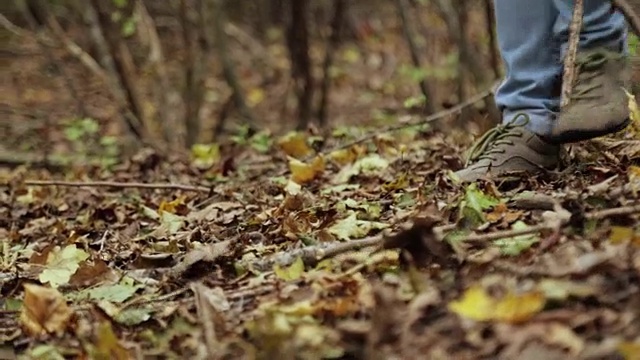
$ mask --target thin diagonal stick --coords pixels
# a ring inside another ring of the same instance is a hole
[[[576,76],[576,60],[580,34],[583,22],[584,5],[582,0],[575,0],[572,19],[570,25],[570,30],[568,47],[564,62],[564,68],[561,97],[561,109],[566,107],[569,104]]]

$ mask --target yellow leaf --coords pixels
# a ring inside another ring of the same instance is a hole
[[[38,336],[47,333],[54,333],[61,334],[66,327],[72,315],[72,310],[67,306],[66,302],[61,293],[54,289],[32,284],[25,284],[24,289],[25,293],[20,316],[20,320],[25,330],[32,336]]]
[[[298,160],[294,158],[290,158],[289,162],[289,166],[291,173],[291,180],[299,184],[303,184],[307,183],[311,181],[321,174],[324,170],[325,165],[323,157],[316,157],[311,164],[307,164]]]
[[[502,299],[494,299],[480,286],[474,286],[467,290],[460,300],[449,303],[449,309],[459,315],[473,320],[482,321],[499,321],[515,323],[525,321],[543,309],[545,303],[545,299],[543,294],[539,292],[530,292],[522,294],[507,293]]]
[[[299,256],[292,264],[287,267],[282,268],[277,264],[274,265],[274,273],[280,278],[286,281],[296,280],[300,278],[304,272],[304,264],[301,258]]]
[[[618,351],[622,356],[626,360],[640,360],[640,343],[623,342],[618,345]]]
[[[159,206],[158,213],[160,213],[163,211],[168,212],[176,215],[176,211],[179,207],[183,207],[185,204],[186,196],[183,195],[176,199],[168,202],[163,200]]]
[[[247,98],[247,102],[250,107],[253,107],[261,103],[265,98],[265,93],[263,89],[259,88],[252,88],[248,93]]]
[[[475,320],[483,321],[491,318],[489,314],[494,304],[493,300],[489,297],[481,286],[473,286],[464,292],[462,299],[449,303],[449,309],[455,313],[461,316]]]
[[[610,233],[609,237],[609,241],[613,244],[619,244],[632,239],[634,236],[634,229],[629,227],[613,226]]]
[[[107,322],[103,322],[100,326],[97,335],[98,339],[96,349],[98,358],[123,360],[131,358],[126,349],[119,343],[118,339],[112,329],[111,324]]]
[[[307,142],[306,136],[302,133],[296,132],[290,132],[290,133],[282,137],[278,141],[278,146],[289,156],[299,159],[304,157],[313,152],[310,147]]]
[[[631,129],[628,131],[633,131],[635,138],[640,138],[640,109],[637,103],[633,94],[625,90],[625,92],[628,98],[628,106],[630,114],[631,124]]]
[[[628,171],[629,180],[633,182],[640,182],[640,167],[631,165],[633,166],[629,166]]]

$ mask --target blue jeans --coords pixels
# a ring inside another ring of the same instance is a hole
[[[523,112],[528,114],[530,118],[528,129],[543,136],[549,132],[559,108],[560,102],[560,90],[563,67],[563,55],[567,45],[574,0],[495,0],[498,43],[506,69],[506,76],[496,93],[496,102],[503,115],[503,122],[510,122],[516,114]],[[618,11],[612,11],[611,1],[603,0],[584,0],[584,17],[579,46],[580,50],[603,46],[619,51],[626,49],[626,24],[624,16]]]

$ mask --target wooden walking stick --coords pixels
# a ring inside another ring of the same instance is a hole
[[[564,67],[561,97],[561,109],[568,105],[575,80],[577,70],[575,65],[581,29],[583,23],[584,5],[583,0],[575,0],[572,19],[570,25],[570,30],[568,47],[564,62]],[[621,11],[627,20],[632,30],[636,35],[640,36],[640,0],[611,0],[614,7]],[[639,49],[637,44],[636,46],[636,53]]]
[[[584,8],[583,0],[575,0],[572,19],[569,27],[570,32],[567,52],[565,56],[561,96],[561,109],[565,107],[569,104],[570,98],[575,80],[577,70],[576,67],[576,60],[581,28],[582,28]]]

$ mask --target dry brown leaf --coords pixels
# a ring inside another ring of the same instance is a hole
[[[61,334],[67,326],[73,313],[61,293],[54,289],[32,284],[24,284],[25,296],[20,316],[20,320],[25,330],[32,336],[37,336],[48,333],[52,333]]]

